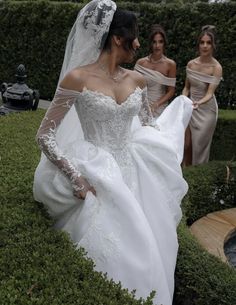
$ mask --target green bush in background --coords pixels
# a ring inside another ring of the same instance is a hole
[[[236,292],[235,288],[236,282],[236,274],[235,269],[223,263],[217,258],[211,255],[199,245],[183,222],[179,226],[178,232],[179,238],[179,249],[176,268],[175,279],[176,288],[174,301],[173,305],[232,305],[236,304]]]
[[[182,202],[182,206],[185,212],[186,221],[190,226],[193,222],[209,213],[216,211],[233,207],[236,207],[236,162],[218,161],[212,161],[207,164],[199,166],[194,166],[184,169],[184,178],[188,181],[189,191]]]
[[[16,67],[21,63],[25,64],[28,74],[28,82],[31,87],[40,90],[41,97],[51,99],[54,93],[61,67],[67,35],[76,18],[77,13],[83,4],[79,3],[40,1],[23,1],[13,2],[6,1],[0,3],[0,39],[1,43],[0,54],[0,82],[13,82]],[[235,56],[236,42],[235,38],[236,28],[236,2],[231,2],[211,4],[197,2],[184,5],[170,4],[166,5],[147,2],[136,3],[128,2],[117,2],[120,7],[136,11],[139,15],[140,40],[142,47],[138,56],[140,57],[146,55],[148,51],[147,40],[151,24],[156,23],[162,24],[166,30],[168,39],[167,55],[177,61],[177,87],[176,94],[180,94],[184,86],[185,68],[188,61],[196,56],[196,41],[202,25],[209,24],[215,24],[217,31],[217,37],[218,45],[216,57],[223,66],[224,74],[224,79],[217,90],[217,100],[222,108],[233,107],[236,100],[235,75],[236,61]]]
[[[216,128],[213,138],[210,155],[210,160],[236,160],[236,113],[235,111],[225,110],[220,110]]]
[[[65,3],[50,3],[46,1],[28,2],[21,1],[19,2],[8,2],[2,5],[0,12],[0,38],[1,42],[0,55],[0,81],[13,82],[16,68],[21,62],[26,66],[28,78],[27,84],[32,88],[40,90],[41,97],[52,97],[56,86],[64,55],[64,49],[68,33],[77,15],[78,9],[78,5]]]

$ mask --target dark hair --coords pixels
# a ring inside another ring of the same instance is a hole
[[[151,26],[151,31],[149,37],[149,49],[151,54],[152,52],[152,46],[153,40],[155,36],[155,35],[160,34],[162,36],[164,43],[164,48],[166,47],[167,43],[167,37],[165,31],[162,26],[158,24],[155,24]]]
[[[210,37],[213,49],[213,51],[216,51],[215,34],[215,26],[211,25],[206,25],[202,27],[200,35],[199,34],[197,42],[197,46],[199,49],[200,42],[202,38],[204,35],[208,35]]]
[[[110,26],[109,32],[103,47],[104,50],[110,50],[111,46],[111,39],[113,35],[116,35],[120,37],[124,38],[124,42],[123,46],[126,50],[130,50],[133,48],[132,44],[134,40],[134,39],[138,37],[138,26],[136,14],[132,12],[127,10],[117,9],[114,14],[113,19]]]

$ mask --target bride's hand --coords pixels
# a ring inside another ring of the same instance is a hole
[[[81,177],[78,177],[74,183],[74,190],[73,192],[74,196],[80,199],[84,200],[88,191],[91,191],[96,197],[96,192],[95,190],[84,177],[80,176]]]

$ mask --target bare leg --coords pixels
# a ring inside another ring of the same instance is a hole
[[[185,135],[185,140],[184,151],[184,155],[183,159],[182,166],[185,167],[192,165],[192,140],[190,127],[189,126],[186,128]]]

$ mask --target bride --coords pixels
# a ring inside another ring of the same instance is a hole
[[[81,10],[68,38],[63,66],[58,87],[53,100],[41,124],[37,134],[37,140],[43,153],[35,173],[34,186],[34,196],[37,201],[43,202],[51,216],[55,218],[57,228],[67,231],[77,247],[85,247],[88,256],[94,260],[97,270],[104,272],[115,281],[121,281],[124,288],[135,289],[137,297],[145,298],[155,289],[154,304],[171,305],[174,288],[174,275],[178,246],[176,228],[181,218],[180,202],[187,191],[187,184],[183,178],[180,165],[183,152],[184,132],[192,112],[192,103],[186,96],[177,97],[156,121],[152,118],[147,99],[145,79],[138,72],[125,69],[119,65],[132,62],[139,46],[136,14],[118,9],[112,0],[93,0]]]

